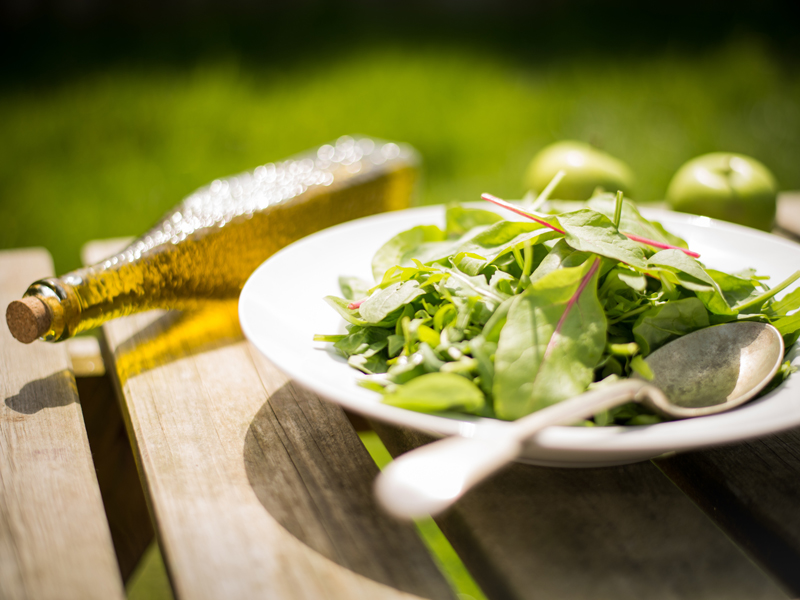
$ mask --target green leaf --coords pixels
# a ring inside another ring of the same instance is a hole
[[[509,311],[512,305],[516,301],[517,297],[511,297],[502,303],[495,311],[483,327],[482,334],[485,339],[490,342],[498,343],[502,330],[506,324]]]
[[[416,298],[425,294],[425,290],[421,289],[418,282],[414,280],[410,280],[393,284],[375,292],[360,305],[359,314],[368,323],[379,323],[396,310],[411,302]]]
[[[344,298],[352,301],[359,300],[368,296],[369,291],[373,286],[373,284],[360,278],[353,276],[340,276],[338,282]]]
[[[798,331],[800,331],[800,313],[798,313],[793,315],[780,318],[772,322],[772,326],[773,324],[783,336],[787,336],[793,334]]]
[[[652,370],[645,360],[643,359],[641,355],[637,355],[632,359],[630,364],[632,371],[636,373],[645,379],[650,381],[654,378],[654,374]]]
[[[350,302],[334,296],[327,296],[323,299],[331,306],[348,322],[355,325],[366,325],[369,323],[360,317],[358,309],[352,309],[348,308]]]
[[[497,350],[497,343],[487,341],[481,336],[477,336],[470,341],[470,348],[472,355],[477,362],[477,369],[480,376],[479,386],[486,395],[490,395],[492,392],[494,377],[494,356]]]
[[[679,285],[692,291],[701,292],[719,291],[716,283],[697,260],[679,250],[667,249],[656,253],[647,260],[648,268],[659,270],[668,270],[676,275]]]
[[[463,376],[451,373],[429,373],[415,378],[383,396],[383,402],[392,406],[423,412],[436,412],[448,410],[461,410],[473,412],[482,408],[485,402],[484,395],[476,385]]]
[[[495,410],[498,417],[504,419],[515,419],[583,392],[592,380],[594,368],[602,355],[606,340],[606,320],[596,294],[598,261],[592,261],[579,267],[560,269],[541,278],[515,299],[509,310],[507,321],[501,332],[496,355],[493,392]]]
[[[532,273],[530,277],[531,282],[534,282],[546,275],[562,268],[566,268],[575,267],[583,264],[591,257],[591,253],[576,250],[563,239],[561,239],[555,244],[550,252]]]
[[[617,277],[630,288],[640,293],[645,291],[647,284],[646,277],[642,274],[627,270],[619,269],[617,273]]]
[[[379,354],[361,354],[357,355],[353,355],[348,358],[348,364],[352,367],[366,374],[376,374],[385,373],[387,370],[387,366],[385,357]]]
[[[473,236],[469,233],[450,247],[432,247],[432,251],[428,251],[422,255],[414,257],[427,264],[444,260],[449,256],[463,254],[464,256],[459,262],[459,268],[469,275],[476,275],[487,265],[506,253],[511,252],[514,247],[522,248],[526,242],[535,245],[562,236],[559,233],[535,223],[502,221],[494,224]],[[468,255],[477,255],[483,259],[469,259]]]
[[[794,310],[800,308],[800,288],[797,288],[785,296],[780,300],[775,301],[770,307],[778,316],[783,316]]]
[[[633,328],[634,340],[639,344],[643,357],[671,340],[701,328],[708,327],[710,323],[706,309],[702,302],[696,298],[687,298],[666,303],[654,307],[642,313],[637,320]]]
[[[566,233],[565,239],[569,245],[577,250],[594,253],[620,261],[642,270],[646,269],[646,261],[644,253],[640,245],[630,240],[619,232],[608,217],[596,211],[589,209],[583,209],[558,216],[558,221]]]
[[[365,327],[358,329],[334,343],[334,347],[339,350],[346,356],[364,353],[371,349],[377,351],[386,347],[388,343],[387,339],[392,330],[378,327]]]
[[[717,289],[712,291],[697,293],[697,297],[703,302],[710,312],[720,315],[736,315],[738,311],[732,308],[758,296],[760,291],[751,280],[714,270],[708,268],[707,273],[716,283]]]
[[[479,226],[491,225],[499,221],[504,220],[502,216],[494,212],[482,209],[465,208],[458,204],[451,204],[447,206],[445,218],[446,220],[446,233],[448,237],[460,236],[472,229]]]
[[[631,200],[624,199],[620,223],[618,228],[619,232],[631,233],[654,241],[658,241],[684,248],[688,248],[687,242],[668,232],[658,223],[652,222],[643,217]],[[587,203],[587,207],[603,214],[610,219],[613,219],[616,202],[615,194],[602,194],[591,199]]]
[[[403,264],[402,259],[409,251],[418,247],[427,242],[437,242],[445,240],[445,232],[435,225],[421,225],[413,228],[396,235],[387,242],[377,251],[372,260],[372,274],[376,281],[380,281],[386,271],[393,266]]]

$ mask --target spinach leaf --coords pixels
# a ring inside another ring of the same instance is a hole
[[[535,282],[542,277],[552,272],[562,268],[576,267],[585,263],[592,253],[576,250],[568,244],[566,240],[560,239],[553,247],[549,253],[532,273],[530,277],[531,282]]]
[[[608,217],[596,211],[589,209],[583,209],[560,215],[556,218],[566,233],[565,240],[569,245],[577,250],[594,253],[620,261],[642,270],[646,269],[646,261],[644,252],[641,246],[621,234]]]
[[[376,291],[361,304],[359,310],[360,315],[367,323],[379,323],[396,310],[411,302],[416,298],[425,294],[425,290],[421,289],[419,284],[415,279],[402,282],[394,283],[383,289]]]
[[[698,298],[686,298],[678,301],[664,303],[649,309],[640,315],[633,328],[634,339],[641,349],[642,355],[645,356],[671,340],[696,330],[710,326],[708,314],[704,305]]]
[[[675,275],[678,284],[687,289],[697,292],[704,292],[719,291],[717,284],[697,260],[687,255],[683,251],[672,249],[658,251],[648,259],[647,264],[649,268],[659,270],[667,270]]]
[[[738,312],[734,307],[758,296],[760,292],[751,280],[714,270],[708,268],[707,273],[714,281],[717,289],[710,291],[697,293],[697,297],[702,301],[710,312],[719,315],[736,315]]]
[[[334,343],[334,347],[339,350],[347,357],[351,355],[364,353],[370,350],[379,351],[387,346],[388,342],[387,339],[392,331],[388,329],[377,327],[361,327],[353,326],[352,331],[346,336],[340,340]]]
[[[509,310],[507,321],[501,332],[496,355],[493,391],[495,413],[501,419],[516,419],[537,410],[583,392],[592,381],[593,371],[603,352],[606,340],[606,320],[596,294],[599,260],[595,260],[578,267],[561,269],[539,279],[515,299]]]
[[[779,318],[772,323],[783,336],[788,336],[800,331],[800,313]]]
[[[475,258],[471,260],[460,260],[459,267],[469,275],[476,275],[487,265],[504,254],[512,251],[513,247],[522,247],[526,242],[534,245],[562,236],[559,233],[535,223],[502,221],[490,226],[473,236],[466,234],[462,239],[450,245],[431,246],[418,257],[415,251],[413,255],[426,264],[442,261],[452,255],[473,255],[481,258]],[[408,253],[403,259],[407,260],[412,256]]]
[[[339,276],[339,285],[345,299],[353,301],[354,300],[358,300],[366,297],[373,286],[370,282],[353,276]]]
[[[476,227],[490,225],[503,220],[502,216],[489,210],[466,208],[456,204],[451,204],[447,206],[445,217],[446,223],[446,233],[448,237],[460,236]]]
[[[355,325],[365,325],[369,324],[366,320],[360,317],[358,309],[353,309],[349,308],[350,302],[334,296],[327,296],[323,299],[331,306],[348,322]]]
[[[800,308],[800,288],[797,288],[785,296],[780,300],[774,301],[770,307],[775,314],[783,316],[794,310]]]
[[[385,272],[393,266],[403,264],[403,257],[408,251],[418,247],[426,242],[437,242],[445,240],[445,232],[435,225],[421,225],[400,233],[389,240],[377,251],[372,260],[372,273],[375,280],[380,281]]]
[[[643,217],[631,200],[625,199],[623,203],[621,217],[618,228],[620,232],[631,233],[651,240],[658,241],[683,248],[688,248],[687,242],[668,232],[658,223],[652,222]],[[594,197],[588,201],[587,207],[603,214],[610,219],[613,219],[616,202],[615,195],[608,193]]]
[[[383,402],[389,405],[421,412],[433,412],[449,410],[461,410],[467,412],[474,412],[480,410],[484,404],[484,395],[476,385],[463,376],[451,373],[429,373],[420,376],[384,395]]]
[[[348,364],[352,367],[366,374],[378,374],[387,372],[387,365],[385,357],[380,354],[371,352],[354,355],[348,357]]]

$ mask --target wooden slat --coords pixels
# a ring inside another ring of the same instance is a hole
[[[123,407],[170,578],[177,598],[328,598],[357,599],[425,597],[453,598],[450,590],[411,526],[398,524],[383,516],[372,501],[371,484],[378,471],[341,410],[294,386],[241,338],[235,304],[188,315],[153,313],[116,320],[103,327],[107,343],[123,399]],[[87,254],[90,261],[110,253],[108,246],[94,245]]]
[[[591,599],[726,599],[785,598],[784,594],[717,530],[712,523],[649,462],[622,467],[590,469],[555,469],[516,464],[468,494],[437,522],[487,595],[493,598],[528,599],[548,598]],[[375,428],[394,456],[431,440],[425,435],[375,423]]]
[[[0,329],[0,447],[0,597],[7,599],[27,598],[46,599],[104,599],[125,598],[96,479],[75,387],[65,347],[38,342],[26,346],[14,340],[4,325]],[[18,299],[32,280],[52,275],[52,263],[48,254],[42,250],[0,252],[0,305],[4,309],[12,299]]]
[[[735,541],[743,548],[768,572],[775,576],[793,598],[800,597],[800,428],[780,434],[732,446],[674,456],[656,463],[673,482],[688,495]]]

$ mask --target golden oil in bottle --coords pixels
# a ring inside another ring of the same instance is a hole
[[[283,247],[317,230],[367,215],[406,208],[410,203],[418,171],[418,155],[408,146],[371,139],[346,137],[285,161],[263,165],[253,171],[214,182],[190,195],[161,221],[122,252],[98,264],[31,284],[22,301],[14,301],[7,311],[8,324],[17,339],[28,343],[37,337],[49,341],[60,341],[117,317],[155,308],[191,309],[202,302],[236,299],[248,277],[265,259]]]

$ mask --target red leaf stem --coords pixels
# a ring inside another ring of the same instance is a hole
[[[561,234],[565,234],[566,232],[542,219],[540,219],[520,209],[506,201],[485,192],[481,197],[482,199],[493,203],[515,213],[530,219]]]
[[[594,263],[581,281],[577,290],[569,300],[566,307],[559,320],[556,326],[552,336],[543,355],[542,362],[546,359],[554,347],[561,330],[571,310],[578,300],[588,284],[599,268],[601,261],[596,259]]]
[[[487,193],[483,193],[481,198],[534,221],[564,235],[564,231],[548,222],[522,210],[506,201]],[[660,242],[629,233],[620,232],[629,239],[635,242],[644,244],[663,249],[674,249],[679,250],[692,257],[697,258],[701,257],[699,253],[672,245]]]
[[[363,299],[353,302],[347,305],[347,309],[353,310],[358,309],[361,305],[366,299],[367,298],[363,298]]]
[[[692,257],[699,258],[701,254],[690,250],[665,243],[647,239],[634,234],[621,232],[624,235],[633,241],[663,249],[674,249],[679,250]]]

